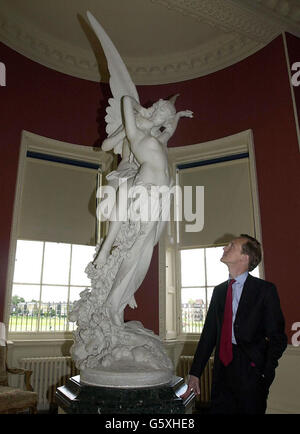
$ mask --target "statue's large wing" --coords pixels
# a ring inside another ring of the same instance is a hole
[[[115,46],[102,27],[92,14],[88,10],[87,15],[91,25],[95,32],[101,44],[107,60],[110,77],[109,83],[113,98],[108,99],[109,105],[106,109],[107,115],[105,116],[106,126],[106,132],[109,136],[117,130],[122,125],[121,104],[121,98],[126,95],[133,97],[139,103],[139,98],[136,87],[133,82],[125,65]],[[122,140],[115,148],[115,153],[122,153]]]

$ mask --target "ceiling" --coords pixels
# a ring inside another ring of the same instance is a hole
[[[300,37],[300,0],[50,0],[0,0],[0,40],[9,47],[37,62],[61,72],[74,76],[94,81],[107,80],[105,69],[106,63],[101,47],[87,21],[86,10],[90,11],[104,28],[115,45],[126,65],[135,84],[161,84],[181,81],[202,76],[230,65],[248,56],[263,47],[283,31],[287,31]]]

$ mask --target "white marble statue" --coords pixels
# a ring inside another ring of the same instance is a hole
[[[113,97],[109,101],[106,119],[108,137],[103,142],[102,149],[106,151],[113,150],[123,156],[117,169],[107,176],[108,184],[117,190],[116,201],[111,214],[115,217],[110,219],[108,234],[96,249],[94,260],[88,264],[86,271],[91,281],[91,287],[82,292],[69,315],[69,320],[77,322],[71,354],[81,372],[81,381],[92,384],[116,387],[128,387],[149,386],[166,383],[172,378],[173,371],[172,363],[166,354],[160,338],[137,321],[124,322],[123,314],[126,306],[137,307],[134,295],[144,279],[149,267],[154,247],[158,241],[166,222],[162,217],[168,215],[169,201],[162,199],[159,194],[162,188],[168,189],[172,184],[168,169],[167,142],[175,131],[180,117],[192,117],[192,112],[188,110],[176,113],[175,104],[176,95],[169,100],[159,100],[147,109],[140,105],[137,91],[118,52],[100,25],[88,11],[88,18],[101,43],[108,61],[110,76],[110,85]],[[150,210],[151,219],[144,219],[140,212],[141,208]]]

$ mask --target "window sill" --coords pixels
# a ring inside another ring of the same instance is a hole
[[[169,339],[164,339],[164,343],[167,344],[178,343],[190,341],[188,342],[198,342],[201,335],[202,334],[198,334],[194,333],[195,334],[189,333],[191,334],[183,334],[179,335],[175,338]]]
[[[69,340],[73,340],[73,332],[21,332],[23,333],[17,332],[9,332],[7,337],[8,341],[12,341],[15,343],[20,342],[24,343],[27,342],[31,344],[35,342],[39,343],[43,341],[48,342],[54,341],[56,342],[60,341],[63,342]]]

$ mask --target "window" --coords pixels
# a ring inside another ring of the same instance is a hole
[[[228,279],[228,269],[220,260],[223,253],[223,246],[215,247],[180,250],[181,274],[181,287],[180,291],[181,307],[181,333],[201,333],[211,298],[214,287],[219,284]],[[258,267],[250,273],[255,276],[259,277]]]
[[[95,248],[91,246],[78,245],[62,243],[36,241],[18,240],[17,245],[9,323],[9,332],[50,332],[73,331],[76,325],[68,321],[68,313],[75,300],[79,299],[79,294],[91,283],[84,272],[87,263],[92,260]]]
[[[22,340],[27,331],[33,339],[40,339],[42,331],[44,339],[53,338],[53,332],[67,332],[75,329],[75,323],[68,323],[68,313],[75,300],[79,299],[79,293],[91,284],[84,271],[86,266],[93,258],[96,244],[105,231],[105,225],[95,218],[98,201],[96,192],[102,181],[102,175],[110,171],[112,156],[100,150],[96,152],[92,147],[72,144],[58,141],[23,131],[20,151],[19,164],[9,260],[5,313],[5,321],[13,338]]]

